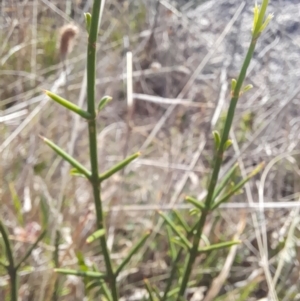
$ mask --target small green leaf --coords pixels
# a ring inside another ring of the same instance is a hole
[[[51,148],[59,155],[73,166],[77,170],[88,178],[90,178],[91,172],[88,170],[76,160],[71,156],[47,138],[40,136],[49,147]]]
[[[180,214],[177,210],[173,210],[174,216],[175,214],[177,221],[178,219],[178,222],[186,232],[187,234],[190,230],[190,227],[189,226],[185,220]]]
[[[167,228],[167,234],[169,245],[169,249],[170,255],[173,261],[174,259],[175,261],[175,259],[177,255],[177,254],[175,246],[173,242],[172,232],[171,231],[170,226],[165,227]]]
[[[273,14],[269,14],[268,16],[260,28],[260,33],[265,30],[265,29],[274,16]]]
[[[85,178],[86,176],[82,173],[76,168],[72,168],[70,171],[70,175],[74,176],[83,177]]]
[[[97,108],[98,108],[97,110],[98,112],[102,110],[112,99],[112,97],[110,96],[104,96],[100,101]]]
[[[29,257],[33,250],[44,237],[47,231],[45,230],[44,229],[34,243],[27,251],[23,257],[15,267],[16,270],[18,270],[22,263],[25,262],[28,257]]]
[[[252,29],[253,34],[254,32],[257,24],[259,13],[259,5],[258,7],[257,3],[255,3],[254,10],[253,22]]]
[[[184,249],[186,249],[186,244],[182,242],[182,240],[177,236],[173,236],[171,239],[172,242],[177,245]]]
[[[49,91],[45,90],[45,94],[51,98],[51,99],[68,109],[76,113],[82,117],[86,119],[90,119],[91,117],[90,113],[82,109],[78,106],[71,102]]]
[[[84,13],[85,20],[87,33],[89,34],[90,33],[91,19],[91,14],[89,13]]]
[[[99,179],[101,182],[107,179],[112,176],[112,175],[125,167],[130,163],[141,155],[141,153],[139,152],[136,153],[130,156],[114,166],[112,168],[105,172],[99,175]]]
[[[239,244],[242,242],[239,240],[234,240],[236,241],[232,241],[220,243],[215,244],[200,248],[198,250],[199,253],[203,253],[208,252],[214,250],[226,248],[230,247],[237,244]]]
[[[55,272],[62,274],[68,275],[72,275],[84,277],[97,278],[104,278],[107,276],[104,274],[99,272],[89,271],[85,271],[69,269],[64,269],[60,268],[58,269],[54,269]]]
[[[224,176],[222,179],[222,180],[215,189],[213,196],[213,200],[215,200],[220,194],[225,187],[233,176],[238,166],[238,164],[235,164]]]
[[[253,85],[251,84],[246,85],[243,89],[243,93],[247,92],[248,91],[253,88]]]
[[[232,144],[232,140],[228,139],[225,143],[224,146],[224,150],[227,150]]]
[[[235,90],[237,82],[236,79],[232,79],[231,82],[231,91],[233,92]]]
[[[272,18],[272,15],[270,15],[266,18],[265,22],[264,20],[266,11],[268,4],[268,0],[263,0],[261,6],[258,6],[256,2],[254,9],[254,14],[252,30],[252,34],[253,38],[257,38],[260,34],[265,28],[269,22]]]
[[[149,300],[152,301],[156,301],[156,299],[154,297],[152,288],[148,280],[149,279],[144,279],[144,282],[149,295]]]
[[[142,237],[135,245],[130,251],[123,261],[122,262],[118,267],[115,273],[116,276],[120,273],[127,263],[129,262],[133,255],[137,253],[139,249],[143,246],[149,236],[150,236],[151,232],[152,231],[147,231]]]
[[[239,192],[242,187],[254,176],[259,172],[261,171],[261,170],[264,166],[264,162],[262,162],[244,179],[232,188],[231,188],[229,192],[228,192],[217,201],[214,203],[213,204],[211,209],[213,210],[220,206],[223,203],[227,201],[230,197]]]
[[[190,215],[193,216],[199,214],[200,210],[196,208],[193,208],[189,210]]]
[[[218,131],[213,131],[213,133],[215,145],[216,150],[217,150],[219,149],[221,140],[220,135]]]
[[[86,241],[88,244],[91,243],[97,239],[104,236],[105,234],[105,229],[100,229],[96,231],[93,234],[88,237]]]
[[[9,186],[10,193],[12,198],[14,207],[15,209],[18,222],[22,225],[24,225],[22,210],[22,204],[20,199],[16,191],[13,183],[10,183]]]
[[[191,244],[187,239],[179,230],[175,224],[173,222],[167,215],[160,211],[158,213],[161,215],[166,222],[171,228],[178,236],[182,242],[185,246],[185,247],[189,249],[191,248]]]
[[[201,211],[204,209],[205,209],[205,205],[204,202],[199,201],[196,199],[192,197],[188,196],[186,198],[185,196],[185,201],[186,201],[194,206]]]

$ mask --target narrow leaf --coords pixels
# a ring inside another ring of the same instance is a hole
[[[231,84],[231,91],[233,92],[235,90],[236,84],[237,83],[236,79],[232,79]]]
[[[156,285],[152,285],[152,289],[155,295],[156,295],[156,299],[159,300],[161,300],[160,292],[157,286]]]
[[[172,234],[171,230],[169,226],[166,227],[167,231],[167,236],[169,244],[169,249],[170,255],[173,261],[174,259],[175,261],[175,259],[177,255],[176,249],[172,239],[172,235],[170,234]]]
[[[110,96],[104,96],[100,101],[97,108],[98,112],[102,110],[112,99],[112,97]]]
[[[264,162],[260,164],[246,177],[246,178],[241,181],[235,186],[219,200],[215,202],[212,206],[212,210],[213,210],[218,207],[223,203],[225,202],[232,196],[237,192],[254,176],[264,167]]]
[[[247,85],[243,88],[242,93],[244,93],[248,91],[253,88],[253,85],[249,84]]]
[[[55,152],[68,162],[81,173],[85,175],[88,178],[90,178],[91,174],[87,169],[71,156],[47,138],[41,136],[41,137],[47,145],[51,147]]]
[[[152,301],[156,301],[153,295],[152,288],[148,280],[149,279],[144,279],[144,282],[149,295],[149,300]]]
[[[86,241],[88,244],[91,243],[97,239],[105,235],[105,229],[100,229],[96,231],[93,234],[88,237]]]
[[[86,119],[90,119],[91,117],[90,113],[82,109],[78,106],[71,102],[49,91],[46,90],[45,93],[48,96],[53,100],[66,108],[76,113],[82,117]]]
[[[116,276],[120,273],[127,263],[129,262],[133,255],[137,253],[138,251],[144,244],[151,233],[149,230],[148,232],[143,235],[142,237],[130,251],[128,255],[127,255],[123,261],[118,267],[115,273]]]
[[[232,241],[220,243],[215,244],[200,248],[198,250],[199,253],[209,252],[210,251],[220,249],[227,248],[237,244],[239,244],[242,242],[239,240],[234,240],[236,241]]]
[[[193,208],[189,210],[190,216],[198,215],[200,211],[200,210],[196,208]]]
[[[186,201],[194,206],[201,211],[204,209],[205,209],[205,205],[204,202],[201,202],[194,198],[189,196],[187,196],[186,198],[185,196],[185,201]]]
[[[220,135],[218,131],[213,131],[213,134],[215,146],[216,150],[217,150],[219,149],[221,140]]]
[[[268,16],[260,28],[260,33],[265,30],[265,29],[274,16],[273,14],[269,14]]]
[[[166,215],[163,212],[159,211],[158,213],[159,213],[171,228],[178,236],[181,240],[184,245],[189,249],[191,248],[191,244],[187,239],[178,229],[171,219]]]
[[[177,236],[173,236],[171,239],[172,242],[177,245],[184,249],[186,249],[186,244],[182,242],[182,240]]]
[[[84,13],[85,20],[87,33],[89,34],[90,33],[91,19],[91,14],[89,13]]]
[[[7,263],[5,262],[1,259],[0,260],[0,264],[3,268],[7,269],[8,267]]]
[[[10,183],[9,186],[10,193],[12,198],[14,207],[16,212],[18,222],[22,225],[24,225],[22,210],[22,204],[20,199],[17,193],[13,184],[14,183]]]
[[[186,232],[187,234],[190,230],[190,228],[188,224],[187,224],[185,220],[180,214],[177,210],[173,210],[173,212],[175,215],[179,223],[184,229]]]
[[[117,164],[107,171],[99,175],[99,180],[102,181],[103,181],[107,179],[117,172],[125,167],[131,162],[140,156],[141,154],[142,153],[138,152],[134,154],[125,159]]]
[[[214,192],[213,199],[214,200],[215,200],[226,186],[231,179],[235,172],[238,166],[238,164],[235,164],[224,176],[222,179],[223,180],[219,183]]]
[[[14,262],[14,258],[12,246],[11,246],[7,229],[6,227],[0,219],[0,232],[2,236],[6,251],[6,255],[8,263],[9,263],[8,265],[9,267],[14,269],[15,267]]]
[[[102,279],[106,277],[106,275],[102,273],[98,272],[90,271],[85,271],[69,269],[64,269],[60,268],[58,269],[54,269],[55,272],[62,274],[69,275],[73,275],[83,277],[97,278],[101,278]]]
[[[16,270],[18,270],[22,263],[25,262],[32,252],[33,250],[44,237],[47,231],[45,230],[43,230],[37,239],[31,247],[29,248],[24,256],[19,262],[16,266]]]
[[[85,178],[86,176],[82,173],[76,168],[72,168],[70,171],[70,175],[74,176],[83,177]]]
[[[179,286],[175,286],[177,287],[168,292],[167,297],[167,301],[170,297],[171,300],[173,300],[173,297],[178,294],[178,293],[180,289],[180,287]],[[188,283],[187,287],[192,287],[198,284],[197,283],[197,282],[193,280],[189,282]],[[182,297],[179,297],[178,301],[185,301],[187,300]]]
[[[90,281],[86,286],[87,291],[90,291],[95,288],[100,287],[100,292],[107,298],[103,300],[105,300],[112,301],[112,297],[108,288],[106,284],[103,280],[104,279],[96,279],[98,280]]]
[[[232,140],[228,139],[225,143],[224,146],[224,150],[227,150],[232,144]]]

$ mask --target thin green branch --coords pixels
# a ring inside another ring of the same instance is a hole
[[[88,111],[91,116],[89,123],[88,121],[89,142],[90,156],[91,172],[90,181],[93,188],[94,204],[95,204],[97,223],[97,230],[104,229],[104,217],[100,193],[100,184],[98,168],[98,159],[97,136],[96,120],[95,99],[95,79],[97,62],[96,61],[96,45],[99,27],[102,4],[102,0],[94,0],[89,31],[87,55],[87,105]],[[100,236],[100,243],[105,263],[107,275],[107,279],[110,286],[113,301],[119,301],[116,281],[116,277],[114,273],[109,251],[106,240],[106,235]]]
[[[235,85],[234,91],[232,91],[232,96],[229,107],[221,139],[220,145],[216,153],[214,160],[214,165],[212,175],[209,183],[207,197],[206,195],[205,204],[206,210],[202,210],[202,213],[196,228],[196,233],[193,239],[193,245],[191,249],[184,269],[183,276],[180,286],[179,292],[177,297],[177,301],[183,296],[186,290],[193,265],[198,255],[198,248],[201,237],[203,230],[208,214],[212,207],[214,199],[214,195],[219,175],[220,170],[223,160],[224,153],[226,149],[227,142],[235,113],[236,106],[239,98],[241,89],[251,60],[254,52],[258,36],[253,34],[246,56],[237,81]],[[268,1],[264,0],[263,3],[263,8],[261,12],[260,10],[259,20],[263,20],[265,11]]]

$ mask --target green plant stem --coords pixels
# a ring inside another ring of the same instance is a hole
[[[184,271],[182,280],[180,285],[180,289],[177,297],[177,301],[184,296],[187,286],[192,269],[194,263],[198,254],[198,248],[205,223],[211,207],[214,193],[223,159],[225,149],[225,145],[228,139],[233,120],[238,99],[239,99],[240,93],[246,74],[249,65],[253,55],[255,48],[258,36],[252,37],[252,39],[245,59],[238,78],[235,89],[234,89],[230,103],[222,135],[220,146],[216,154],[215,161],[214,159],[215,164],[213,170],[210,182],[208,188],[208,193],[205,201],[205,205],[206,209],[201,211],[202,213],[196,228],[196,232],[193,241],[193,245],[190,251]]]
[[[11,301],[18,301],[18,281],[17,270],[14,268],[10,269],[9,267],[9,273],[11,285]]]
[[[18,301],[18,287],[17,270],[15,266],[15,263],[12,248],[9,240],[7,231],[5,226],[0,219],[0,232],[2,236],[6,250],[6,254],[8,262],[8,266],[6,266],[7,271],[9,275],[10,279],[11,297],[11,301]]]
[[[178,268],[178,264],[180,260],[182,253],[184,249],[182,247],[178,252],[174,261],[173,262],[169,278],[168,279],[164,292],[164,294],[162,298],[162,301],[166,301],[168,296],[168,294],[171,288],[172,284],[173,281],[176,275],[177,270]]]
[[[90,156],[91,169],[92,173],[90,179],[90,181],[93,187],[93,192],[97,221],[97,229],[104,229],[104,218],[102,204],[100,194],[100,183],[98,173],[97,137],[96,122],[95,99],[95,83],[96,61],[96,44],[100,20],[101,0],[94,0],[92,12],[91,24],[88,41],[87,60],[87,105],[88,111],[92,118],[88,122]],[[108,280],[112,294],[113,301],[118,301],[118,294],[116,284],[116,278],[114,273],[110,256],[106,240],[106,235],[100,237],[100,242],[105,262]]]

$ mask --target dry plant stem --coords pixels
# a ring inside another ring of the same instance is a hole
[[[102,204],[100,194],[100,183],[98,173],[97,137],[96,124],[95,97],[96,49],[96,44],[98,33],[99,22],[100,18],[101,0],[95,0],[93,6],[91,24],[88,41],[87,62],[87,99],[88,111],[91,116],[91,118],[88,123],[90,156],[91,170],[90,182],[93,188],[93,192],[96,212],[97,224],[97,229],[104,229],[104,218]],[[118,301],[118,296],[116,282],[116,277],[114,273],[110,256],[106,240],[106,235],[100,237],[100,242],[106,266],[108,281],[109,282],[113,300]]]
[[[225,145],[228,139],[234,116],[235,110],[240,94],[241,89],[246,75],[247,69],[249,65],[254,52],[258,36],[258,35],[253,36],[245,59],[238,78],[235,89],[232,92],[232,96],[225,123],[219,148],[217,151],[214,161],[214,166],[210,182],[209,181],[208,193],[205,202],[205,208],[202,212],[201,216],[197,224],[196,228],[196,232],[194,236],[193,243],[184,271],[177,300],[178,301],[184,296],[187,286],[192,269],[194,263],[197,257],[198,253],[198,248],[205,223],[208,215],[213,204],[213,197],[217,182],[221,166],[223,161],[223,157],[225,150]]]

